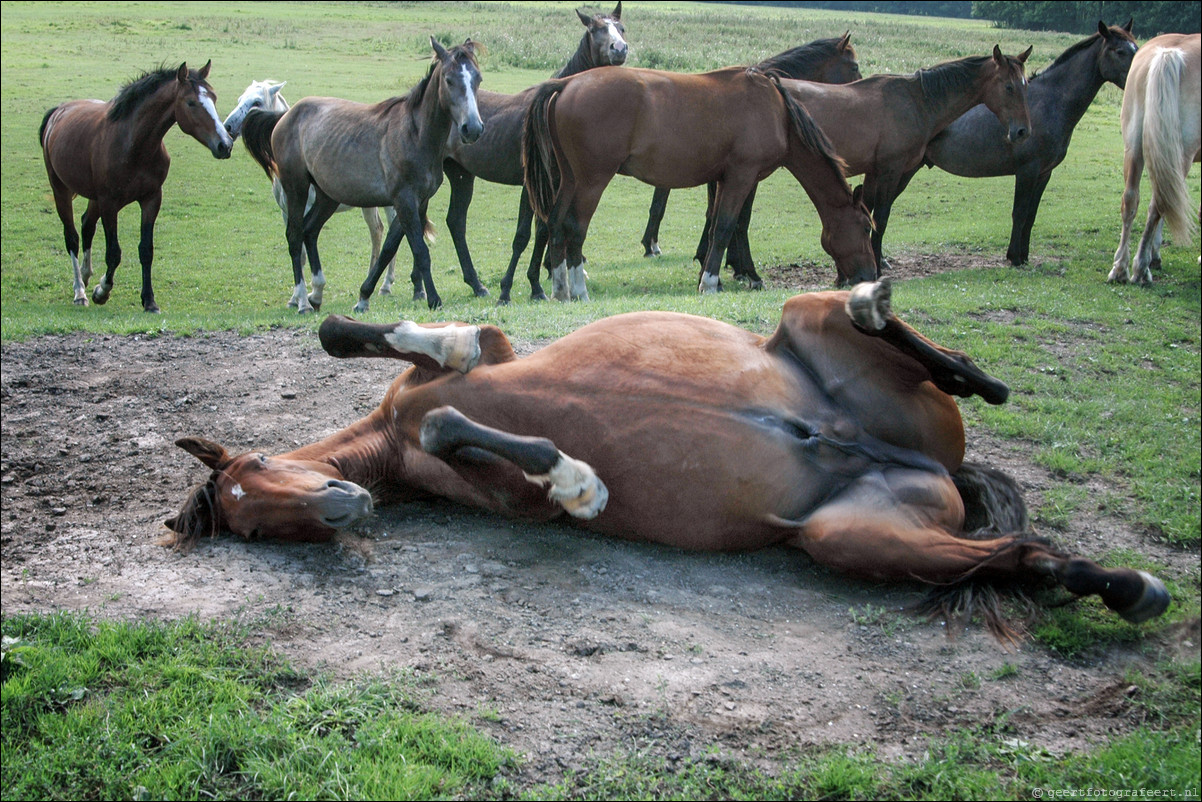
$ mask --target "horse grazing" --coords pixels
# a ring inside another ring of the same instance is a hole
[[[556,300],[588,299],[582,247],[592,215],[606,186],[616,173],[630,175],[656,187],[681,188],[716,182],[713,231],[698,289],[704,292],[717,291],[719,269],[739,213],[755,184],[783,165],[797,178],[817,209],[823,225],[822,246],[834,259],[839,276],[850,282],[876,277],[870,242],[871,223],[857,193],[848,188],[840,160],[813,119],[781,89],[780,80],[746,68],[689,75],[642,69],[598,68],[565,80],[546,81],[534,92],[523,135],[525,182],[536,212],[548,222],[550,236],[545,265],[552,272]]]
[[[1129,21],[1126,26],[1107,26],[1099,21],[1098,32],[1067,49],[1047,68],[1030,79],[1027,92],[1032,134],[1018,143],[1007,143],[999,121],[985,105],[978,105],[950,124],[927,144],[923,163],[963,177],[1015,176],[1012,227],[1006,258],[1013,266],[1028,262],[1031,233],[1042,195],[1055,168],[1064,160],[1074,129],[1105,82],[1109,82],[1123,89],[1137,47]],[[899,196],[921,164],[900,179]]]
[[[107,303],[122,256],[117,235],[118,211],[136,201],[141,207],[141,236],[139,254],[142,270],[142,307],[147,312],[158,313],[152,285],[153,230],[162,202],[162,186],[169,172],[170,159],[162,140],[174,124],[207,147],[217,159],[229,159],[232,143],[216,112],[216,93],[207,82],[211,60],[200,70],[189,70],[184,63],[177,69],[162,68],[145,74],[125,85],[112,101],[72,100],[47,111],[39,128],[39,139],[72,267],[75,305],[87,305],[86,285],[92,274],[91,247],[98,219],[103,225],[106,243],[106,274],[93,290],[92,299],[97,304]],[[83,239],[82,263],[79,254],[80,239],[73,222],[73,199],[81,195],[89,201],[81,220]]]
[[[224,121],[224,125],[231,138],[236,140],[241,134],[246,115],[253,110],[287,112],[291,107],[280,91],[287,82],[261,81],[252,81]],[[374,207],[364,207],[361,211],[369,230],[372,245],[371,260],[368,273],[378,257],[384,235],[384,228],[378,210]],[[287,223],[286,198],[278,179],[272,178],[273,195]],[[394,280],[395,259],[388,263],[385,278],[380,290],[381,294],[389,294]],[[311,188],[305,209],[306,213],[311,208],[315,199],[315,190]],[[395,215],[391,207],[384,207],[389,224]],[[348,211],[355,207],[340,205],[336,212]],[[294,299],[289,305],[296,306]]]
[[[840,37],[820,39],[783,52],[762,61],[753,68],[762,73],[823,83],[842,84],[862,79],[855,50],[850,44],[850,31]],[[727,264],[733,267],[736,278],[745,277],[754,289],[762,288],[763,282],[755,270],[749,247],[747,233],[755,191],[753,187],[742,211],[727,254]],[[649,211],[648,222],[641,240],[645,257],[660,256],[659,229],[670,193],[668,188],[656,188]],[[698,262],[704,260],[708,244],[708,236],[703,232],[694,257]],[[716,182],[709,182],[707,189],[711,202],[716,190]]]
[[[1197,222],[1185,177],[1191,164],[1199,161],[1202,153],[1202,67],[1200,53],[1202,34],[1167,34],[1150,39],[1137,53],[1132,64],[1122,105],[1121,122],[1125,148],[1124,163],[1125,189],[1122,199],[1122,232],[1108,280],[1151,284],[1153,268],[1159,268],[1164,222],[1168,223],[1176,245],[1190,245]],[[1153,190],[1146,225],[1131,269],[1129,241],[1131,228],[1139,203],[1139,183],[1146,163]]]
[[[832,142],[835,150],[846,163],[848,176],[865,174],[864,198],[876,224],[871,240],[879,269],[888,270],[888,262],[882,258],[882,242],[893,203],[903,186],[902,179],[920,165],[928,142],[966,111],[981,102],[1001,121],[1000,140],[1017,146],[1030,132],[1024,65],[1031,48],[1016,57],[1004,56],[996,45],[992,54],[946,62],[910,75],[877,75],[845,85],[831,85],[783,79],[781,84],[793,100],[805,107]]]
[[[456,137],[452,138],[448,157],[443,166],[450,188],[450,199],[446,220],[464,276],[476,274],[466,239],[467,213],[472,198],[475,177],[496,183],[514,186],[522,186],[521,141],[522,126],[534,87],[513,95],[481,91],[477,97],[480,114],[487,129],[479,139],[469,144]],[[590,16],[578,10],[577,15],[586,29],[575,53],[554,77],[563,78],[600,66],[620,66],[625,62],[628,50],[619,2],[611,14]],[[530,240],[533,211],[524,187],[519,204],[517,227],[512,245],[512,256],[501,284],[500,304],[508,304],[517,264]],[[546,243],[546,228],[540,224],[530,268],[532,288],[538,283],[539,260]],[[487,290],[480,286],[476,295],[487,296]]]
[[[465,141],[475,141],[485,128],[477,109],[476,94],[481,78],[472,40],[448,50],[431,37],[435,57],[425,77],[406,95],[371,105],[333,98],[306,97],[286,112],[249,112],[242,137],[253,158],[283,187],[287,202],[286,236],[293,265],[295,288],[292,297],[300,314],[320,308],[325,281],[316,245],[321,229],[340,204],[358,207],[392,206],[397,212],[371,271],[362,284],[355,312],[365,312],[383,269],[393,259],[403,237],[407,237],[414,260],[414,300],[426,299],[430,309],[442,305],[431,276],[429,250],[422,236],[429,228],[426,212],[428,201],[442,182],[442,166],[453,130]],[[302,246],[308,251],[314,293],[307,296],[304,283]],[[311,185],[315,191],[314,204],[304,211]]]
[[[173,531],[163,542],[185,547],[198,536],[225,529],[244,536],[320,542],[371,513],[376,503],[438,496],[494,512],[541,520],[563,516],[596,533],[696,550],[748,550],[777,545],[796,547],[837,570],[877,580],[920,581],[942,586],[970,579],[1048,575],[1076,594],[1095,594],[1127,620],[1142,621],[1162,613],[1170,600],[1161,582],[1141,571],[1102,568],[1087,560],[1064,555],[1026,532],[1026,512],[1015,483],[999,472],[963,464],[965,432],[953,394],[1001,404],[1009,390],[961,354],[936,345],[891,314],[887,283],[795,297],[787,302],[776,333],[767,338],[706,318],[659,312],[625,314],[595,322],[521,360],[496,327],[455,324],[366,324],[330,315],[318,334],[331,355],[391,357],[411,361],[370,415],[319,442],[273,458],[256,452],[233,456],[218,444],[194,436],[176,442],[213,471],[166,524]]]

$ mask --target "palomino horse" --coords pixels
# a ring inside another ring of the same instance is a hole
[[[236,140],[241,134],[246,115],[253,109],[285,113],[291,107],[280,91],[287,82],[252,81],[240,96],[234,108],[225,119],[224,125],[231,138]],[[384,228],[378,210],[374,207],[364,207],[361,211],[368,228],[372,247],[369,273],[379,254],[384,235]],[[278,179],[272,178],[273,194],[286,222],[287,218],[286,198]],[[384,280],[380,290],[381,294],[389,294],[394,280],[395,259],[388,264]],[[311,188],[305,208],[306,212],[311,208],[315,199],[315,190]],[[389,223],[396,216],[391,207],[384,207]],[[341,204],[336,211],[343,212],[355,208]],[[296,306],[294,299],[289,305]]]
[[[108,301],[121,255],[117,232],[118,211],[136,201],[141,207],[141,238],[138,251],[142,269],[142,306],[146,312],[159,312],[152,286],[153,230],[162,202],[162,190],[171,162],[162,140],[174,124],[207,147],[217,159],[230,157],[232,142],[215,111],[216,94],[207,81],[211,61],[197,72],[181,64],[178,69],[161,69],[147,73],[123,87],[113,101],[85,100],[69,101],[46,112],[39,131],[39,139],[73,271],[75,305],[87,305],[86,285],[91,276],[91,247],[98,220],[103,224],[106,242],[106,274],[92,292],[92,301],[101,305]],[[83,240],[82,265],[79,255],[80,239],[73,222],[73,198],[81,195],[89,201],[81,220]]]
[[[1161,582],[1141,571],[1110,569],[1062,554],[1025,532],[1025,509],[1015,483],[998,472],[962,464],[966,437],[954,394],[1001,403],[1009,390],[960,353],[940,347],[891,315],[886,283],[792,298],[776,331],[767,338],[706,318],[659,312],[632,313],[597,321],[521,360],[496,327],[455,324],[366,324],[331,315],[319,330],[324,348],[335,356],[385,356],[412,361],[369,416],[317,443],[272,458],[255,451],[234,457],[220,445],[195,437],[177,441],[213,471],[166,525],[174,531],[164,542],[180,546],[223,528],[242,535],[320,542],[371,513],[374,503],[436,495],[495,512],[542,520],[568,515],[583,527],[608,535],[696,550],[750,550],[779,544],[803,549],[820,563],[862,577],[945,585],[972,578],[1049,575],[1076,594],[1100,594],[1104,603],[1132,622],[1162,613],[1170,600]]]
[[[450,188],[450,199],[446,220],[464,276],[476,274],[466,239],[467,214],[477,177],[491,182],[514,186],[522,186],[521,141],[522,126],[534,87],[513,95],[481,91],[477,97],[481,117],[485,123],[485,133],[471,145],[453,136],[444,169]],[[620,66],[625,62],[628,50],[619,2],[611,14],[590,16],[578,10],[577,15],[586,29],[574,54],[554,77],[563,78],[600,66]],[[512,256],[501,285],[499,304],[508,304],[518,261],[529,243],[533,213],[524,187],[519,204],[517,227],[512,245]],[[536,237],[536,244],[530,270],[533,274],[532,287],[537,284],[540,257],[546,241],[545,227],[540,224]],[[476,294],[488,295],[482,286]]]
[[[1185,177],[1191,164],[1199,161],[1202,153],[1202,69],[1200,53],[1201,34],[1166,34],[1147,41],[1137,54],[1132,64],[1122,106],[1121,121],[1125,148],[1124,171],[1126,186],[1122,199],[1122,228],[1120,242],[1107,280],[1151,284],[1153,268],[1159,268],[1163,228],[1166,221],[1177,245],[1190,244],[1197,222]],[[1147,222],[1131,269],[1129,241],[1131,228],[1139,203],[1139,186],[1145,162],[1152,185],[1152,199],[1149,204]]]
[[[864,199],[874,218],[873,246],[879,268],[888,269],[888,263],[882,258],[881,247],[893,202],[900,191],[901,179],[921,164],[927,143],[964,112],[981,102],[1002,122],[999,140],[1016,145],[1030,134],[1024,65],[1031,48],[1016,57],[1004,56],[996,45],[991,56],[977,56],[944,63],[909,76],[877,75],[846,85],[817,84],[803,81],[782,80],[782,86],[795,101],[805,107],[832,142],[838,155],[846,162],[848,176],[865,174]]]
[[[798,179],[814,204],[823,223],[822,244],[844,280],[854,282],[876,276],[870,241],[871,224],[857,193],[853,194],[843,175],[842,164],[826,137],[806,112],[781,89],[778,79],[748,69],[722,70],[693,76],[652,70],[599,68],[568,79],[544,82],[534,94],[523,135],[526,185],[537,213],[548,221],[550,237],[545,264],[552,273],[555,299],[588,299],[582,248],[591,218],[605,188],[616,173],[630,175],[656,187],[681,188],[716,182],[714,229],[699,288],[706,292],[717,290],[718,271],[743,203],[757,182],[783,165]]]
[[[471,40],[447,50],[431,37],[435,57],[427,74],[407,95],[371,105],[333,98],[304,98],[286,113],[254,111],[247,115],[242,138],[252,156],[271,176],[279,178],[287,199],[288,220],[286,234],[294,272],[295,288],[293,297],[301,314],[320,307],[325,282],[316,245],[321,229],[340,204],[361,207],[393,206],[396,214],[378,257],[361,288],[355,312],[365,312],[383,269],[393,258],[402,238],[407,236],[414,261],[414,300],[426,298],[430,309],[442,305],[431,276],[429,250],[422,236],[427,229],[426,204],[442,182],[442,166],[453,130],[466,141],[478,139],[484,128],[478,112],[475,94],[481,79]],[[308,251],[314,294],[305,296],[302,245]],[[311,185],[317,193],[308,213],[304,209]]]
[[[1027,92],[1032,134],[1018,144],[1005,141],[1005,133],[997,117],[984,105],[978,105],[957,119],[927,144],[924,163],[964,177],[1015,176],[1012,228],[1006,259],[1016,266],[1028,262],[1031,232],[1043,193],[1055,168],[1064,160],[1074,128],[1106,81],[1123,88],[1137,47],[1129,22],[1123,27],[1098,24],[1098,32],[1067,49],[1045,70],[1031,78]],[[898,195],[921,166],[917,166],[899,181]]]
[[[820,39],[775,55],[757,64],[754,68],[762,73],[823,83],[842,84],[862,79],[855,50],[850,44],[850,31],[841,37]],[[755,191],[754,187],[741,213],[727,256],[727,264],[733,267],[736,277],[745,277],[754,288],[762,287],[762,280],[755,271],[747,237],[747,233]],[[656,188],[649,212],[648,222],[642,240],[645,258],[660,255],[659,230],[670,192],[667,188]],[[708,244],[708,236],[703,233],[694,257],[698,261],[704,260]],[[711,202],[716,189],[716,183],[710,182],[707,188]]]

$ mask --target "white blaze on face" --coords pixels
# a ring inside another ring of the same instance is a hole
[[[618,29],[616,24],[612,21],[607,21],[607,27],[611,40],[611,50],[616,44],[620,43],[624,45],[627,44]]]
[[[465,88],[466,99],[465,119],[459,123],[461,124],[466,121],[479,121],[480,119],[475,91],[473,87],[472,74],[470,67],[466,63],[461,65],[461,75]]]
[[[214,100],[206,88],[202,86],[198,88],[198,98],[201,105],[207,112],[213,121],[217,132],[220,137],[222,144],[232,147],[233,140],[230,138],[218,113],[215,106]]]
[[[240,484],[236,483],[228,490],[235,499],[240,501],[246,494]]]

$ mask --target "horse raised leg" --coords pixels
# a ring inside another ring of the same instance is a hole
[[[484,450],[511,462],[524,472],[527,481],[540,486],[548,486],[548,498],[576,518],[590,520],[604,510],[608,500],[608,489],[588,464],[563,454],[550,439],[515,435],[473,422],[453,407],[445,406],[429,411],[423,418],[420,431],[420,442],[424,451],[449,462],[460,449],[471,448]]]
[[[516,356],[508,339],[500,329],[490,325],[479,326],[450,323],[418,324],[406,320],[398,324],[369,324],[339,315],[329,315],[319,328],[319,336],[323,349],[332,356],[339,358],[368,357],[394,358],[408,361],[428,371],[466,373],[478,365],[495,365],[515,360]]]

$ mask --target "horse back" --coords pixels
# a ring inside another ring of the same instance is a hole
[[[48,173],[68,187],[73,194],[94,200],[105,193],[122,205],[141,198],[147,191],[161,186],[166,176],[170,161],[162,142],[148,153],[129,154],[122,126],[109,120],[107,115],[111,104],[98,100],[75,100],[64,103],[47,113],[40,128],[40,137]]]

